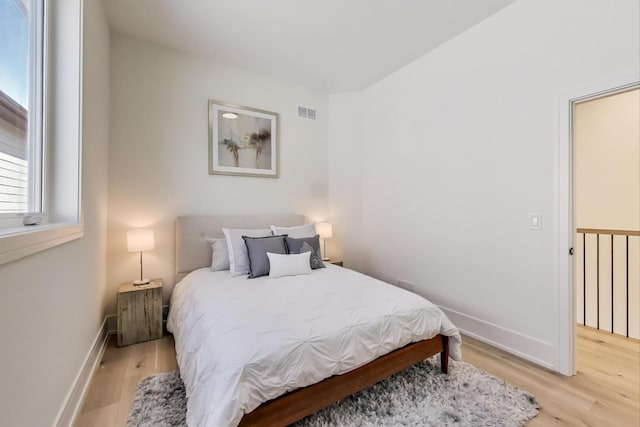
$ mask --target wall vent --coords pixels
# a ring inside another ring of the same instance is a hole
[[[298,107],[298,117],[313,120],[317,120],[317,110],[309,107],[299,106]]]

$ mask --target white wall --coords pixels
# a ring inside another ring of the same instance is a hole
[[[107,224],[108,202],[108,165],[110,87],[109,71],[110,67],[110,34],[101,0],[84,0],[84,19],[83,116],[83,210],[85,218],[85,237],[88,231],[96,235],[95,253],[97,260],[95,266],[100,297],[99,320],[103,319],[107,313],[107,280]]]
[[[557,366],[557,288],[554,267],[556,213],[555,158],[558,148],[558,106],[560,94],[639,71],[640,49],[637,0],[621,0],[614,4],[595,0],[520,0],[362,92],[362,103],[351,105],[350,116],[362,115],[360,138],[351,138],[363,149],[343,151],[353,153],[349,159],[336,159],[343,154],[330,150],[330,165],[341,165],[345,177],[351,164],[362,162],[362,195],[354,188],[353,198],[362,198],[363,267],[366,272],[395,283],[398,278],[415,283],[417,291],[445,307],[455,323],[464,330],[548,366]],[[542,213],[542,231],[528,229],[529,213]],[[342,114],[346,114],[343,101],[330,102]],[[349,221],[357,221],[357,208]]]
[[[640,89],[577,104],[575,110],[574,128],[575,176],[575,219],[577,228],[592,228],[626,230],[640,230]],[[614,331],[619,334],[626,335],[626,244],[624,236],[615,236],[614,244]],[[640,339],[640,238],[631,236],[629,242],[629,336]],[[611,330],[611,243],[610,236],[600,236],[600,266],[599,301],[600,329]],[[596,327],[598,314],[597,249],[596,235],[586,235],[587,325]],[[578,234],[576,243],[575,275],[577,302],[576,313],[579,324],[583,322],[583,248],[582,235]]]
[[[361,101],[362,95],[359,91],[350,93],[337,94],[330,97],[329,137],[328,139],[329,159],[330,217],[334,229],[333,237],[327,240],[327,252],[331,258],[342,259],[346,267],[360,271],[364,268],[362,262],[365,250],[362,244],[362,158],[363,143],[361,139]]]
[[[635,230],[640,229],[640,89],[582,103],[576,104],[574,125],[576,189],[575,194],[576,226],[580,228],[593,228]]]
[[[104,315],[103,299],[106,280],[106,231],[108,87],[109,33],[99,0],[85,0],[84,76],[83,109],[83,183],[84,237],[46,251],[0,266],[0,284],[2,288],[0,303],[0,340],[2,347],[0,354],[0,402],[1,424],[9,426],[45,426],[53,423],[99,331]]]
[[[171,50],[116,34],[111,35],[111,116],[109,154],[109,227],[108,259],[109,309],[114,313],[116,290],[122,282],[134,279],[139,272],[138,254],[128,253],[126,246],[126,230],[137,227],[152,227],[156,234],[156,250],[144,254],[145,276],[162,277],[165,281],[165,303],[174,283],[175,257],[174,224],[176,216],[189,214],[298,213],[307,215],[311,220],[324,220],[328,214],[327,144],[328,96],[291,84],[217,63],[209,59]],[[207,100],[212,99],[280,113],[280,177],[276,179],[214,175],[208,175],[208,131]],[[297,105],[318,107],[318,122],[297,118]]]

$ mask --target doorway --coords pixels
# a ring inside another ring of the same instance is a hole
[[[576,228],[574,252],[574,285],[576,292],[576,311],[577,323],[586,327],[629,338],[640,339],[640,89],[636,88],[576,103],[573,116],[574,200],[574,221]]]
[[[576,125],[575,121],[577,112],[597,100],[613,99],[616,95],[635,94],[640,85],[636,74],[560,96],[559,113],[559,139],[557,161],[557,208],[558,216],[556,265],[558,297],[558,331],[557,338],[558,358],[556,370],[565,375],[576,375],[576,337],[578,312],[584,320],[586,314],[590,321],[593,316],[583,309],[579,312],[577,308],[577,276],[584,279],[575,272],[578,256],[584,256],[584,252],[577,253],[578,245],[582,242],[577,239],[576,202],[577,191],[575,179],[577,170],[575,149],[576,145]],[[614,298],[609,300],[609,304],[621,295],[616,291],[616,274],[614,270]],[[592,273],[590,267],[586,278],[594,274],[602,280],[604,272]],[[618,229],[593,227],[593,230],[603,230],[610,231]],[[598,256],[598,252],[593,251],[587,247],[587,254]],[[614,314],[613,324],[619,323],[618,316]],[[625,258],[618,257],[618,261],[614,261],[614,266]],[[614,257],[616,252],[616,237],[614,237]],[[635,155],[635,161],[640,163],[640,157]],[[589,294],[593,293],[590,287],[585,291]],[[596,246],[598,237],[596,232]],[[585,237],[585,241],[592,239]]]

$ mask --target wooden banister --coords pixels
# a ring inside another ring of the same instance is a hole
[[[635,236],[640,236],[640,230],[621,230],[605,229],[583,228],[577,228],[576,231],[577,233],[592,234],[614,235]]]

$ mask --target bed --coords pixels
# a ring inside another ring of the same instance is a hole
[[[256,216],[209,216],[179,217],[176,222],[176,286],[173,291],[167,327],[174,333],[178,363],[187,394],[187,421],[189,425],[225,426],[230,425],[287,425],[440,352],[443,373],[447,371],[449,357],[460,360],[460,334],[438,307],[416,295],[348,269],[331,265],[307,275],[283,277],[277,279],[234,277],[223,271],[210,272],[211,252],[206,237],[222,237],[221,227],[242,228],[267,228],[271,224],[290,226],[303,224],[305,217],[298,215]]]

